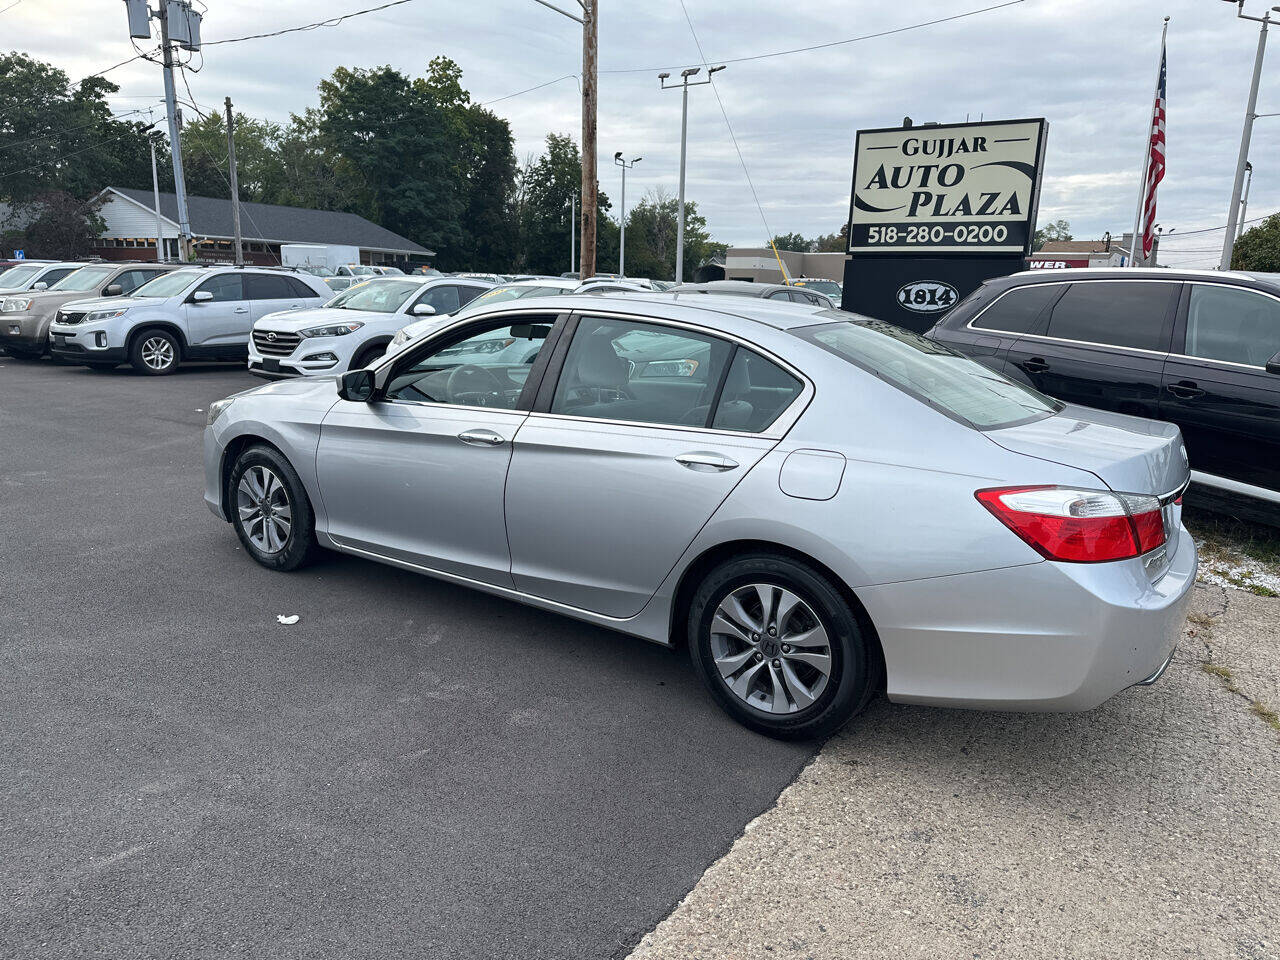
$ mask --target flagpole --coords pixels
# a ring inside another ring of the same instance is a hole
[[[1129,255],[1129,267],[1139,266],[1141,244],[1144,225],[1142,221],[1145,204],[1147,178],[1149,173],[1152,128],[1154,120],[1154,104],[1159,92],[1160,73],[1164,58],[1168,23],[1170,18],[1165,16],[1156,79],[1153,92],[1151,114],[1148,120],[1145,138],[1144,154],[1140,169],[1140,178],[1138,188],[1138,197]]]

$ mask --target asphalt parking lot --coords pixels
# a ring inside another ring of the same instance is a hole
[[[296,575],[275,574],[255,566],[201,500],[201,434],[208,402],[257,383],[238,367],[190,367],[164,379],[0,358],[0,542],[5,545],[0,591],[0,956],[43,957],[606,957],[623,955],[659,921],[807,763],[813,750],[771,742],[736,726],[705,697],[681,654],[362,560],[332,556]],[[276,623],[277,614],[300,615],[292,627]]]

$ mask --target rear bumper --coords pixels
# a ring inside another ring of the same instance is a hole
[[[1153,584],[1139,559],[1103,564],[1036,563],[1012,568],[865,588],[857,591],[880,635],[886,661],[888,697],[895,702],[1003,710],[1074,711],[1091,709],[1127,687],[1156,681],[1167,665],[1182,634],[1198,561],[1192,537],[1182,529],[1168,570]]]

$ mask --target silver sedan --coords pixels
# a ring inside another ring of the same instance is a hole
[[[429,574],[663,644],[685,646],[712,697],[742,723],[776,737],[820,737],[846,722],[881,688],[896,702],[1027,710],[1086,710],[1127,687],[1154,681],[1172,658],[1197,568],[1195,546],[1179,520],[1189,469],[1179,431],[1171,425],[1063,405],[898,327],[839,311],[739,297],[654,295],[564,296],[497,304],[459,317],[364,371],[264,385],[211,405],[205,439],[206,502],[217,516],[232,523],[249,556],[273,570],[295,570],[320,546]]]

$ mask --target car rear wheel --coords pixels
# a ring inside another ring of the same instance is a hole
[[[181,347],[176,337],[169,331],[154,329],[144,331],[134,338],[130,351],[130,361],[135,370],[146,375],[165,375],[173,373],[177,368],[181,358]]]
[[[286,571],[297,569],[310,559],[315,550],[314,515],[301,480],[286,458],[275,449],[264,446],[254,446],[241,453],[235,462],[229,480],[229,507],[237,535],[248,553],[260,564],[271,569]]]
[[[802,562],[779,556],[762,554],[739,557],[710,572],[693,598],[688,623],[689,650],[696,671],[720,706],[744,725],[767,735],[787,739],[818,738],[834,732],[863,708],[879,683],[879,656],[843,596],[824,574]]]

